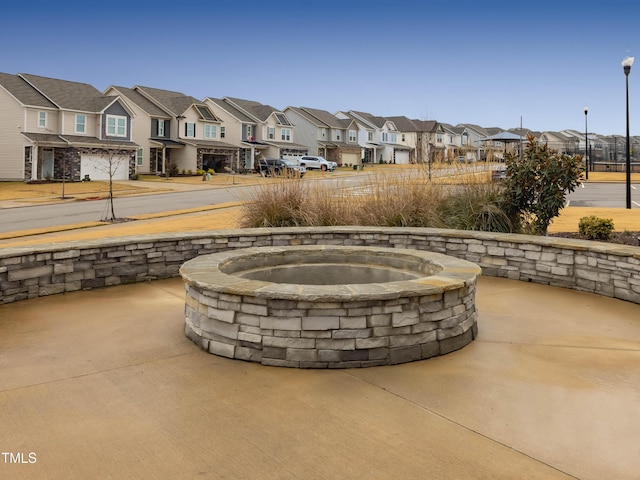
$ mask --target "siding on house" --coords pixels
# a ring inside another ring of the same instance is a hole
[[[23,126],[19,119],[25,119],[24,109],[14,98],[0,86],[0,111],[3,113],[0,116],[0,180],[20,180],[24,179],[24,148],[27,143],[21,133]]]

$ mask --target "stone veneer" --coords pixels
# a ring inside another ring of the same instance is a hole
[[[302,227],[271,229],[247,229],[159,234],[8,248],[0,248],[0,304],[53,294],[177,276],[181,264],[197,256],[237,248],[286,245],[357,245],[426,250],[465,259],[479,265],[485,275],[559,286],[640,303],[640,247],[626,246],[570,239],[493,233],[422,228],[349,227]]]
[[[481,272],[477,265],[454,257],[419,250],[356,246],[309,246],[263,247],[233,250],[197,257],[185,263],[180,270],[186,286],[185,334],[203,349],[220,356],[256,362],[266,365],[305,368],[349,368],[396,364],[429,358],[459,349],[471,342],[477,334],[475,299],[476,281]]]

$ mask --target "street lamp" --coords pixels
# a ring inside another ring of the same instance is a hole
[[[621,63],[624,71],[626,83],[626,209],[631,209],[631,177],[630,146],[629,121],[629,106],[628,83],[628,78],[631,67],[634,61],[634,57],[626,57]]]
[[[586,180],[588,180],[589,176],[588,150],[588,130],[587,123],[588,107],[586,106],[584,107],[585,121],[585,164]]]

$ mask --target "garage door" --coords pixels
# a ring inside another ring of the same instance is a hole
[[[342,165],[352,165],[361,164],[361,162],[360,155],[356,153],[343,153],[342,156]]]
[[[109,180],[109,171],[113,172],[113,180],[128,180],[129,176],[129,158],[115,156],[110,159],[106,156],[92,155],[83,155],[81,158],[81,179],[88,175],[91,180]]]
[[[409,164],[409,152],[405,150],[396,150],[395,153],[395,163],[398,164]]]

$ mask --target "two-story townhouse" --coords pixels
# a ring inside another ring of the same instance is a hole
[[[295,159],[308,154],[308,147],[294,141],[295,135],[295,126],[284,112],[267,105],[254,101],[224,96],[223,101],[255,122],[253,126],[249,124],[243,124],[242,142],[248,145],[264,158],[290,158]],[[253,163],[246,168],[254,168]],[[250,161],[254,162],[256,158],[250,158]]]
[[[210,97],[206,97],[203,102],[208,105],[217,117],[221,119],[223,123],[220,132],[220,140],[233,145],[238,149],[236,157],[231,167],[234,171],[241,172],[251,171],[255,168],[255,158],[266,158],[265,152],[270,146],[264,142],[256,140],[257,121],[228,102],[223,99]]]
[[[398,131],[397,136],[397,141],[398,145],[395,150],[395,163],[402,164],[416,163],[416,156],[418,141],[418,129],[415,123],[405,116],[395,116],[386,118],[394,124]]]
[[[27,74],[2,74],[0,78],[0,108],[3,112],[3,122],[10,122],[14,127],[0,133],[1,154],[3,158],[0,165],[6,165],[7,178],[30,180],[53,179],[128,179],[135,171],[135,155],[137,145],[131,141],[131,128],[133,112],[121,97],[104,95],[92,86],[87,84]]]
[[[476,149],[477,155],[477,160],[487,160],[487,145],[485,145],[484,139],[490,135],[488,131],[479,125],[464,123],[455,126],[464,128],[463,141],[463,145],[467,145],[467,147]],[[493,150],[489,157],[493,156]]]
[[[372,127],[374,132],[373,141],[369,143],[369,138],[367,138],[367,142],[374,147],[373,152],[365,150],[365,157],[373,154],[371,159],[376,163],[409,163],[409,150],[398,141],[399,133],[397,126],[391,121],[384,117],[377,116],[364,112],[349,110],[345,116],[350,116],[356,120]],[[343,118],[344,112],[338,112],[339,118]]]
[[[417,129],[416,160],[417,163],[427,163],[431,164],[446,161],[445,136],[445,132],[444,128],[438,121],[432,120],[421,120],[413,119],[412,121],[415,125]]]
[[[164,110],[135,89],[119,86],[110,86],[105,90],[104,95],[119,95],[125,99],[135,113],[135,121],[132,127],[132,140],[139,145],[136,155],[136,172],[149,174],[156,173],[161,173],[165,172],[164,164],[168,165],[171,158],[170,150],[184,147],[184,143],[171,138],[172,122],[177,122],[170,113]]]
[[[444,130],[445,158],[448,162],[458,159],[463,159],[466,161],[474,161],[476,160],[474,148],[469,151],[463,147],[463,139],[464,127],[459,127],[444,123],[441,124]]]
[[[340,119],[328,111],[307,107],[286,107],[284,112],[296,126],[296,135],[298,142],[308,147],[309,154],[321,156],[340,165],[359,165],[363,162],[361,148],[358,142],[358,132],[359,128],[356,122],[352,118]]]
[[[223,122],[213,112],[206,103],[198,100],[191,96],[178,92],[137,85],[134,90],[170,114],[172,119],[169,125],[170,135],[169,139],[160,138],[153,122],[149,125],[151,133],[156,135],[151,140],[159,145],[155,152],[156,158],[162,155],[162,162],[156,161],[164,167],[161,173],[170,174],[187,171],[207,170],[211,169],[217,172],[222,172],[234,165],[238,152],[238,147],[221,140],[221,132],[224,127]],[[165,123],[165,136],[167,126]]]

